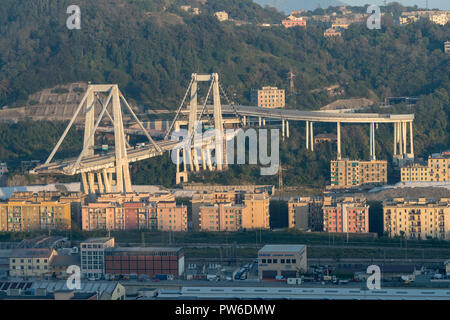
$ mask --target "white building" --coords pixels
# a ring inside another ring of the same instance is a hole
[[[227,21],[229,19],[228,14],[228,13],[224,11],[220,11],[215,13],[215,17],[220,21],[222,22],[223,21]]]
[[[114,248],[114,238],[103,237],[105,238],[92,238],[80,243],[81,267],[82,275],[87,278],[91,278],[100,279],[104,276],[105,272],[105,268],[104,253],[106,248]]]

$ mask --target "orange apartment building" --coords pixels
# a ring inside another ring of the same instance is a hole
[[[369,207],[367,204],[365,199],[356,199],[351,197],[347,197],[338,199],[333,199],[330,197],[324,197],[323,216],[323,231],[327,232],[348,233],[369,233]]]

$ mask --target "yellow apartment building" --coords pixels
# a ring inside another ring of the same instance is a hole
[[[450,152],[448,151],[438,154],[434,154],[428,158],[427,164],[421,164],[415,163],[407,165],[401,168],[401,182],[445,182],[450,181]]]
[[[385,202],[383,210],[384,214],[384,230],[390,237],[403,236],[407,238],[425,239],[429,238],[436,238],[446,240],[450,240],[450,198],[442,198],[438,200],[433,200],[424,198],[420,198],[416,200],[406,200],[403,198],[395,198]]]
[[[199,231],[235,231],[245,229],[270,229],[270,215],[269,210],[270,198],[268,193],[256,193],[232,192],[213,192],[194,195],[192,201],[193,229]]]
[[[269,108],[285,108],[285,89],[279,89],[276,87],[262,87],[262,89],[257,90],[253,91],[251,97],[252,103],[257,104],[258,107]]]
[[[11,254],[9,259],[10,265],[10,276],[15,277],[32,277],[47,276],[52,274],[52,270],[50,265],[53,259],[58,253],[53,249],[43,248],[29,248],[27,249],[17,249],[13,250]]]
[[[40,202],[16,201],[9,201],[4,203],[0,203],[0,231],[7,232],[18,232],[38,230],[71,230],[71,208],[69,202],[47,201]]]
[[[270,210],[269,212],[270,198],[267,193],[248,193],[244,195],[243,203],[244,207],[242,211],[242,229],[270,229]]]
[[[367,184],[383,184],[387,183],[387,160],[356,161],[358,160],[341,159],[343,160],[332,160],[330,164],[330,169],[331,175],[330,179],[331,183],[331,188],[345,188],[359,186]]]

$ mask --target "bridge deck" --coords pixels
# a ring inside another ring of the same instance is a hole
[[[115,157],[114,151],[111,151],[105,154],[90,156],[83,158],[80,163],[79,168],[76,169],[74,174],[77,174],[85,172],[90,172],[114,167]],[[77,159],[75,158],[71,158],[69,159],[55,161],[48,164],[44,164],[37,167],[33,170],[33,173],[72,174],[71,169]],[[150,144],[139,148],[127,148],[127,155],[129,162],[134,162],[162,155],[154,146]],[[171,150],[180,142],[177,141],[161,141],[157,143],[159,145],[163,152]]]
[[[275,119],[279,119],[299,121],[330,122],[357,123],[391,123],[401,121],[414,121],[414,114],[386,114],[364,113],[336,113],[317,111],[305,111],[289,109],[272,109],[248,106],[236,106],[237,111],[241,116],[261,117]],[[227,114],[234,113],[234,111],[232,107],[228,105],[222,105],[222,112]],[[208,112],[213,112],[213,106],[208,106]]]

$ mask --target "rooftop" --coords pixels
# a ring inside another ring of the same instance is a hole
[[[270,252],[299,252],[305,249],[306,247],[306,245],[265,245],[261,250],[260,248],[259,253]]]
[[[104,251],[123,252],[178,252],[184,248],[181,247],[120,247],[116,248],[109,248]]]
[[[80,263],[80,256],[79,254],[75,254],[73,255],[58,255],[54,257],[51,263],[51,265],[55,267],[58,266],[62,266],[62,267],[66,266],[75,265],[79,265]]]
[[[90,238],[82,242],[83,243],[104,243],[110,241],[110,240],[115,238],[111,237],[99,237],[97,238]]]
[[[30,248],[24,249],[18,248],[20,249],[14,249],[11,254],[10,258],[49,258],[53,251],[47,248]]]

